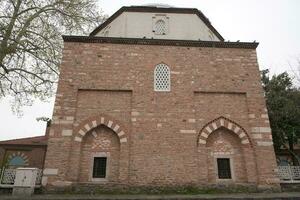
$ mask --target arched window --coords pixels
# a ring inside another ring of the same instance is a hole
[[[26,163],[25,159],[20,156],[16,156],[14,157],[9,161],[8,165],[11,166],[25,166],[26,164]]]
[[[17,152],[10,154],[8,157],[7,163],[9,167],[13,167],[11,168],[26,166],[29,164],[29,160],[27,156],[24,153],[20,152]]]
[[[157,22],[156,20],[155,27],[155,34],[162,35],[166,34],[166,24],[164,20],[158,20]]]
[[[161,63],[156,66],[154,72],[154,91],[170,91],[171,87],[170,78],[170,71],[169,67],[165,64]]]

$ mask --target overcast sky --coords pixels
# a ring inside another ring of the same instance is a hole
[[[105,14],[111,15],[122,6],[139,5],[150,3],[162,3],[171,5],[177,7],[184,7],[197,8],[203,12],[210,20],[213,25],[226,40],[237,41],[237,40],[251,42],[255,40],[261,43],[257,49],[260,69],[269,68],[274,75],[285,71],[291,72],[290,64],[294,65],[296,58],[300,56],[300,0],[204,0],[162,0],[158,1],[154,0],[103,0],[98,2]],[[54,102],[54,98],[45,103],[37,101],[33,106],[24,108],[24,114],[22,118],[19,118],[12,113],[8,99],[4,99],[0,101],[0,140],[27,137],[32,136],[43,135],[45,130],[45,123],[36,121],[36,117],[46,116],[51,118]]]

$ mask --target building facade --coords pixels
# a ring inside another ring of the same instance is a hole
[[[45,156],[47,148],[47,136],[38,136],[36,137],[24,138],[4,141],[0,141],[0,170],[5,169],[15,169],[19,167],[27,167],[34,168],[43,169],[44,167]]]
[[[279,181],[276,175],[276,163],[267,111],[261,83],[256,51],[257,43],[225,42],[223,38],[199,10],[193,9],[151,6],[134,6],[122,8],[96,29],[88,37],[78,36],[64,36],[64,44],[63,57],[51,128],[50,128],[43,180],[45,187],[66,187],[78,184],[93,184],[100,187],[109,185],[114,186],[120,185],[132,187],[147,186],[205,186],[217,184],[230,184],[253,185],[263,188],[279,188]]]

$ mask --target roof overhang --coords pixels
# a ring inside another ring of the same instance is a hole
[[[255,42],[228,42],[220,41],[222,42],[216,41],[206,41],[184,40],[176,40],[154,39],[124,38],[106,37],[84,36],[63,36],[63,40],[66,42],[70,42],[93,43],[109,43],[116,44],[139,45],[150,45],[173,46],[178,46],[197,47],[201,47],[224,48],[235,48],[252,49],[256,49],[259,43]]]
[[[140,12],[161,13],[169,13],[188,14],[196,14],[206,25],[218,38],[220,41],[224,41],[224,39],[221,35],[212,25],[208,19],[202,12],[197,9],[193,8],[173,8],[175,7],[167,8],[158,7],[140,6],[131,6],[129,7],[123,7],[121,8],[110,17],[103,23],[95,29],[90,33],[90,36],[95,36],[97,33],[103,29],[115,19],[119,16],[124,12]]]
[[[0,146],[47,146],[47,142],[48,140],[47,136],[38,136],[34,137],[31,137],[15,139],[10,140],[0,141]]]

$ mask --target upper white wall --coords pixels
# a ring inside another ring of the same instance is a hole
[[[98,33],[97,32],[96,36],[107,37],[113,37],[136,38],[143,38],[166,39],[189,40],[218,41],[220,41],[216,36],[205,24],[196,14],[187,14],[165,13],[158,13],[136,12],[127,12],[125,11],[119,16]],[[168,29],[166,35],[158,35],[153,32],[155,20],[156,20],[161,18],[166,19]]]

